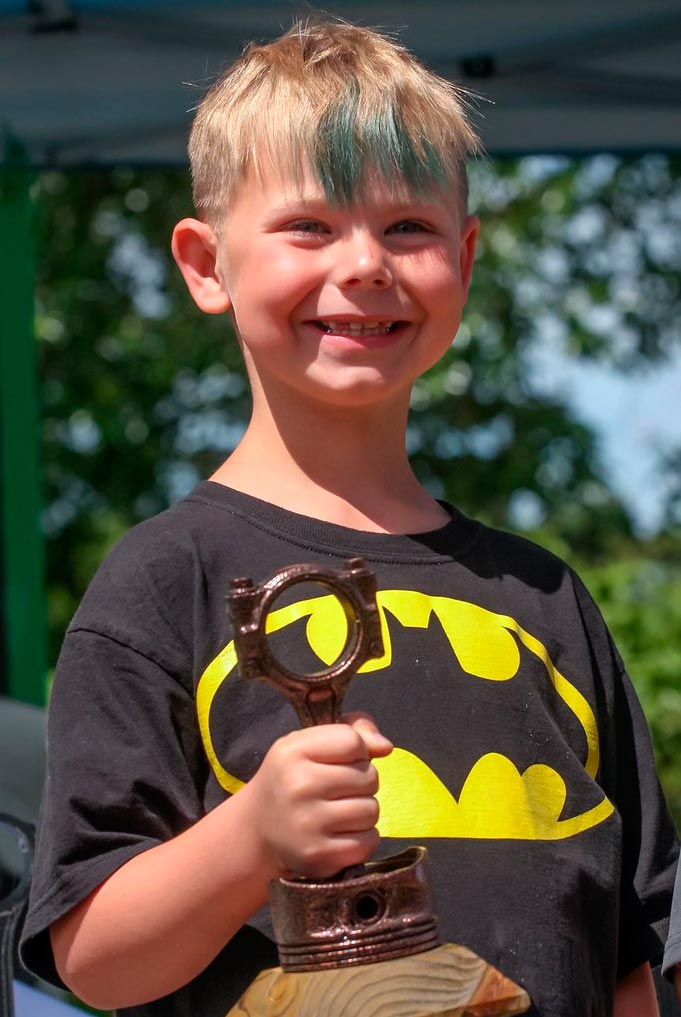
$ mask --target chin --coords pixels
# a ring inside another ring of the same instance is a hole
[[[337,381],[326,384],[314,384],[307,390],[312,397],[330,406],[359,408],[376,406],[393,401],[402,396],[408,401],[412,383],[390,383],[383,377],[370,378],[365,377],[341,382]]]

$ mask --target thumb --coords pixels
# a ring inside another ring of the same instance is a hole
[[[393,743],[381,733],[373,719],[366,713],[352,713],[344,716],[343,720],[353,728],[360,736],[365,744],[370,758],[378,758],[387,756],[393,751]]]

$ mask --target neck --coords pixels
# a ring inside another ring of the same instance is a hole
[[[295,512],[358,529],[388,532],[416,532],[436,528],[447,522],[448,514],[423,488],[413,474],[404,445],[409,393],[405,392],[378,407],[317,406],[310,402],[296,402],[295,412],[273,412],[271,402],[254,397],[254,410],[248,429],[236,450],[213,476],[213,480]]]

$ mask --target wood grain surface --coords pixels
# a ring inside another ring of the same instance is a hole
[[[465,947],[447,944],[420,954],[379,963],[312,972],[286,973],[280,968],[268,969],[259,975],[226,1017],[503,1017],[523,1013],[529,1008],[530,1001],[526,992]]]

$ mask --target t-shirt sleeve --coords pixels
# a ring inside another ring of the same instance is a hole
[[[660,962],[668,927],[671,900],[678,855],[676,832],[657,775],[651,741],[645,717],[632,684],[626,673],[621,669],[615,691],[614,725],[617,741],[617,785],[616,804],[622,820],[622,841],[620,923],[618,954],[618,978],[622,978],[647,961],[654,965]]]
[[[660,964],[667,932],[678,854],[678,838],[658,777],[650,734],[645,716],[633,684],[599,610],[579,579],[573,575],[582,622],[589,639],[593,673],[599,681],[595,695],[602,749],[600,778],[605,792],[616,807],[621,823],[620,894],[617,978],[621,979],[644,963]]]
[[[28,968],[47,980],[61,985],[54,965],[48,934],[49,925],[84,899],[131,857],[178,834],[202,816],[196,778],[206,766],[197,739],[193,698],[183,683],[145,654],[108,635],[75,627],[67,635],[57,667],[48,720],[48,760],[30,905],[22,940],[22,959]]]
[[[667,977],[671,977],[673,967],[681,962],[681,865],[677,869],[675,888],[669,925],[669,933],[665,948],[662,966],[663,974]]]

